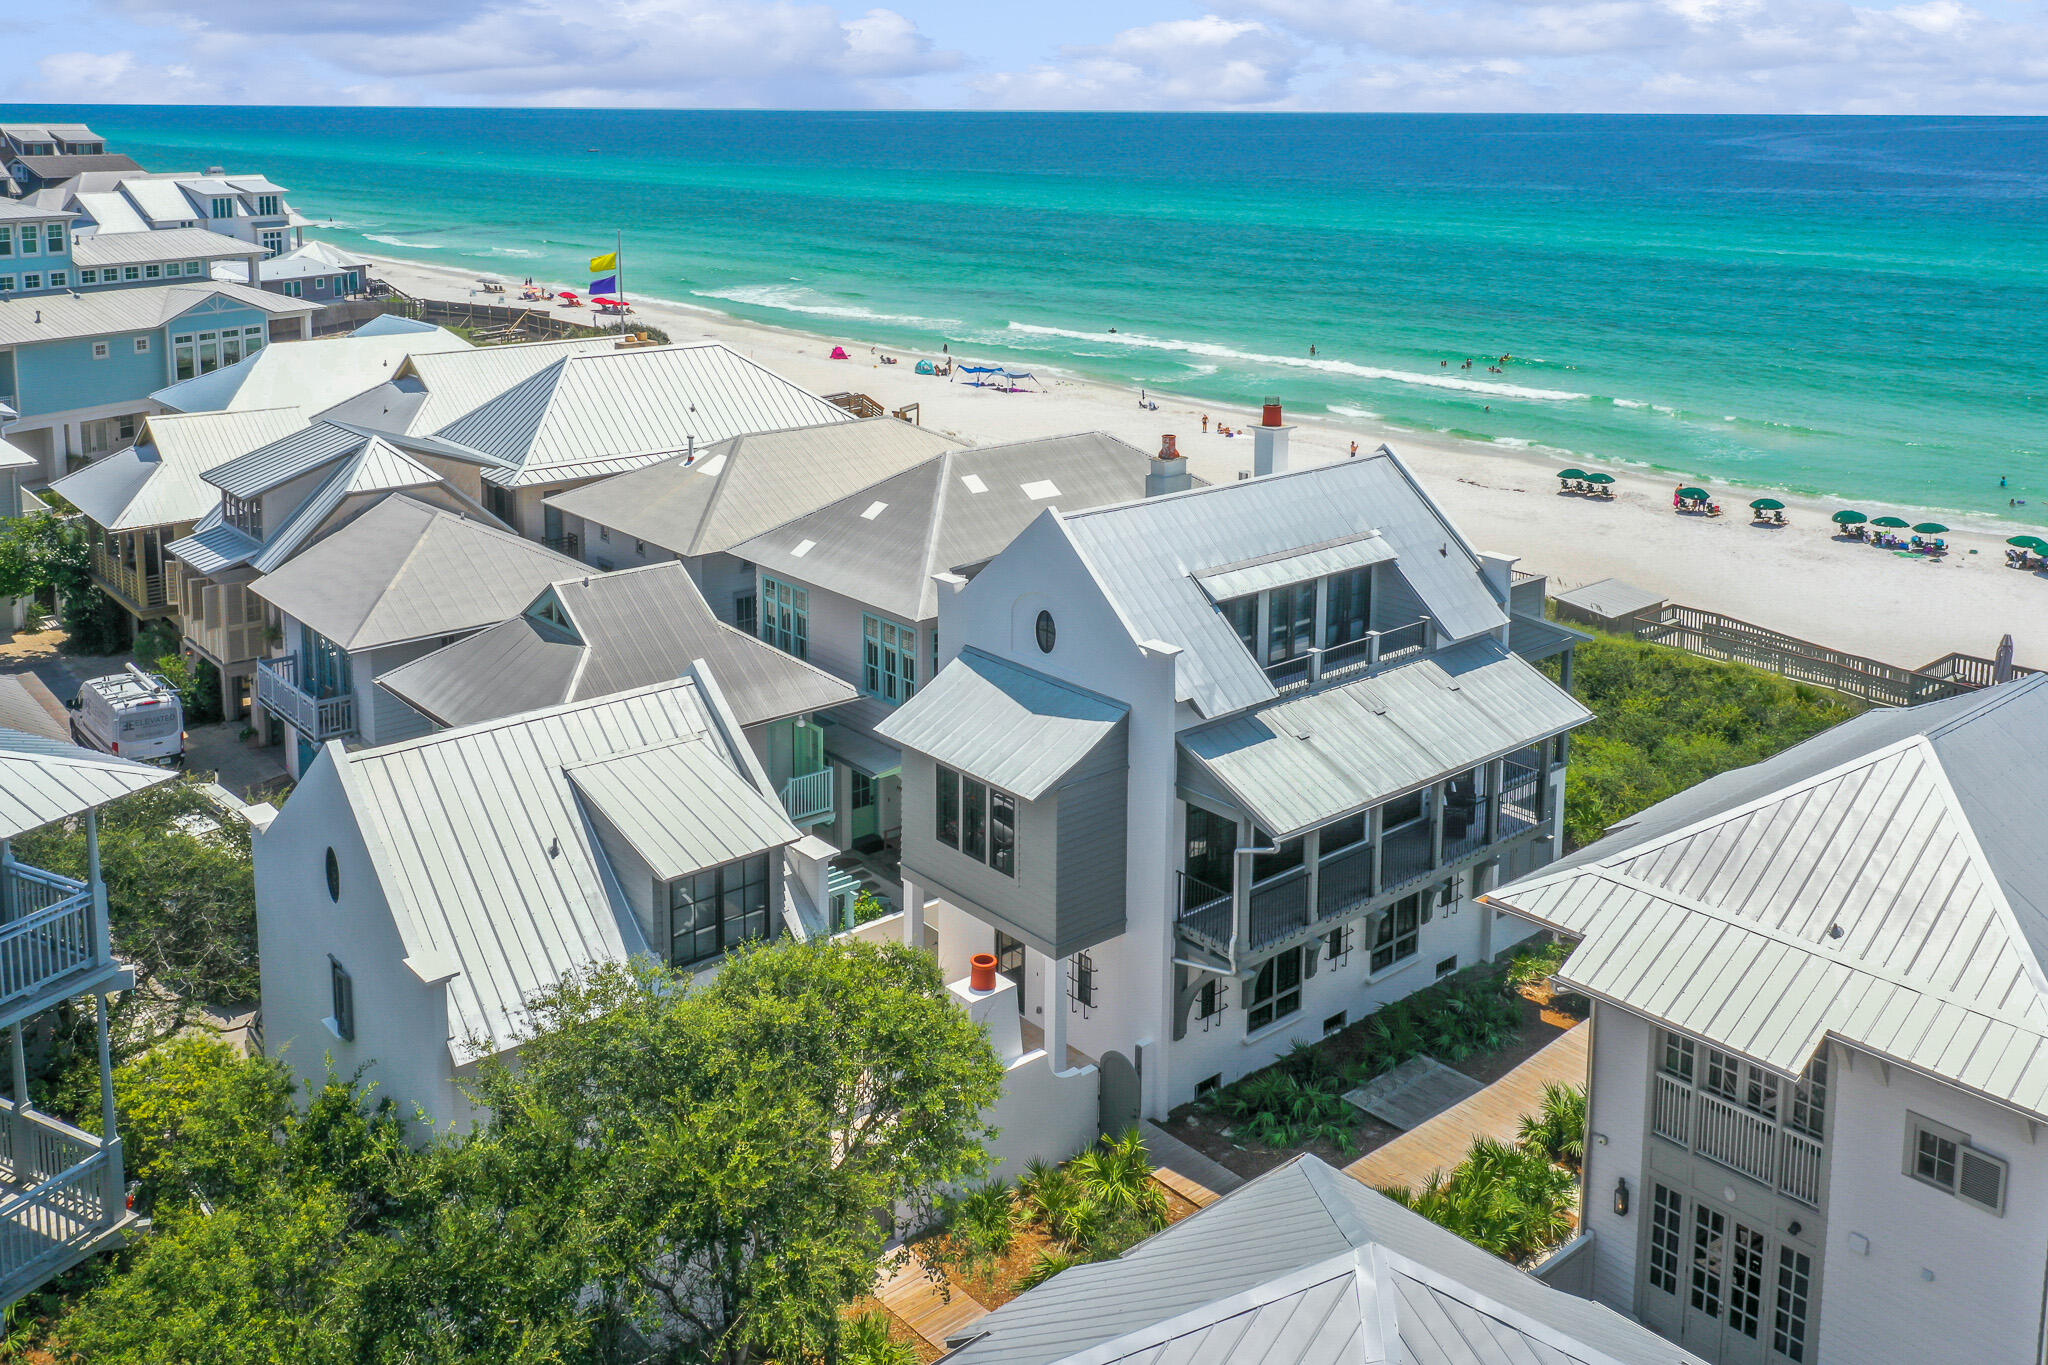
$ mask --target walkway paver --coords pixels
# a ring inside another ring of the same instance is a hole
[[[1577,1086],[1586,1085],[1590,1034],[1587,1023],[1578,1024],[1470,1099],[1448,1109],[1371,1152],[1345,1168],[1346,1173],[1376,1188],[1420,1186],[1434,1171],[1448,1171],[1462,1161],[1475,1138],[1486,1137],[1513,1142],[1523,1116],[1540,1111],[1544,1085],[1555,1081]]]
[[[1153,1168],[1154,1177],[1178,1195],[1199,1207],[1205,1207],[1244,1183],[1243,1178],[1148,1121],[1141,1121],[1140,1128]]]
[[[931,1346],[944,1351],[948,1339],[960,1335],[990,1311],[955,1283],[949,1281],[950,1293],[944,1293],[933,1283],[922,1260],[913,1252],[877,1286],[876,1298]]]

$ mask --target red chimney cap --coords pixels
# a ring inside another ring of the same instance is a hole
[[[1263,425],[1269,427],[1276,427],[1284,424],[1283,419],[1281,402],[1276,398],[1269,398],[1264,401],[1262,420]]]
[[[1177,436],[1172,434],[1163,434],[1161,438],[1161,446],[1156,458],[1163,459],[1177,459],[1184,458],[1177,449]]]

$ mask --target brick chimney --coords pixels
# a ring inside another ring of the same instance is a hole
[[[1260,476],[1285,472],[1289,469],[1288,436],[1292,428],[1284,423],[1281,402],[1276,398],[1268,398],[1264,403],[1261,423],[1253,427],[1254,445],[1253,475]]]
[[[1151,459],[1145,487],[1145,496],[1152,497],[1188,490],[1192,485],[1186,458],[1178,451],[1176,435],[1162,435],[1160,451]]]

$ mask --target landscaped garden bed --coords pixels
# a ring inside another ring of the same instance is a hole
[[[1562,946],[1535,944],[1521,949],[1505,963],[1480,966],[1384,1007],[1320,1042],[1298,1044],[1287,1057],[1172,1113],[1166,1131],[1234,1172],[1250,1179],[1305,1151],[1341,1168],[1397,1136],[1402,1131],[1367,1115],[1342,1098],[1345,1093],[1423,1053],[1485,1085],[1494,1082],[1549,1044],[1584,1017],[1584,1001],[1553,998],[1548,978],[1565,956]]]

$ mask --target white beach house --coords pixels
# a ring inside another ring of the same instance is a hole
[[[2037,1365],[2048,1309],[2048,991],[2048,851],[2038,795],[2048,728],[2048,676],[1907,709],[1872,711],[1755,766],[1721,775],[1623,822],[1599,842],[1488,898],[1517,915],[1579,941],[1557,980],[1594,1000],[1585,1229],[1594,1237],[1594,1295],[1717,1364],[1844,1365],[1899,1361]]]
[[[1062,1039],[1136,1081],[1129,1116],[1156,1116],[1527,935],[1529,926],[1474,907],[1475,894],[1550,859],[1557,844],[1567,733],[1589,714],[1526,658],[1566,653],[1579,637],[1540,620],[1540,579],[1514,583],[1511,559],[1474,552],[1390,449],[1354,461],[1082,512],[1045,511],[974,579],[941,578],[939,675],[876,729],[903,754],[903,887],[913,943],[932,935],[950,975],[977,953],[995,952],[1056,1056]],[[1275,410],[1259,435],[1261,468],[1285,471],[1285,431]]]

